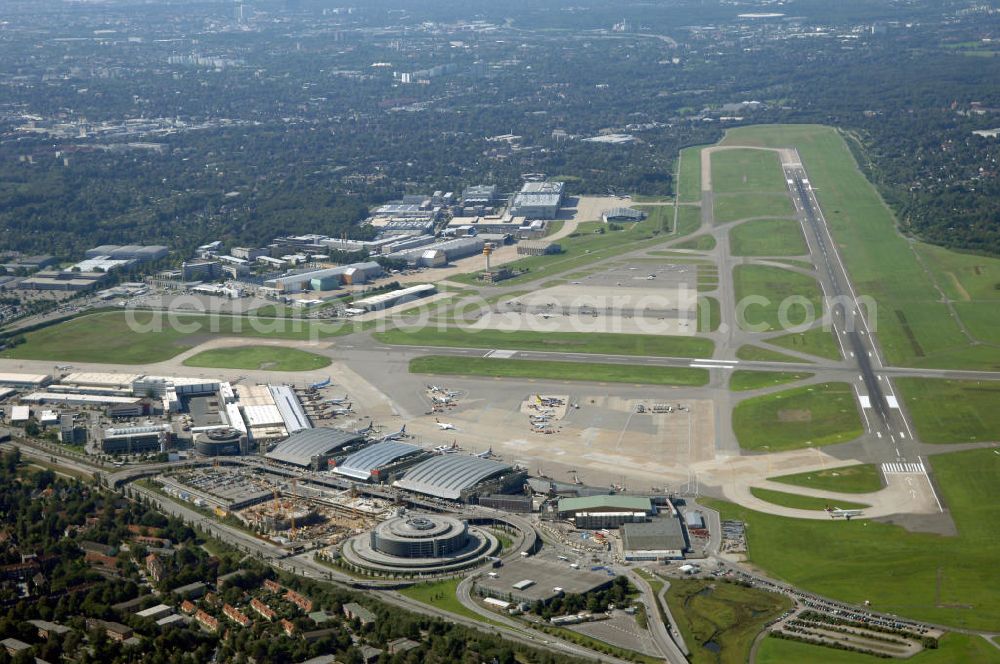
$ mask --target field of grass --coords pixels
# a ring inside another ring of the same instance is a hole
[[[709,251],[715,248],[716,244],[715,238],[710,235],[701,235],[671,246],[675,249],[687,249],[699,251]]]
[[[701,226],[701,208],[692,206],[679,206],[677,210],[677,232],[673,237],[681,237],[696,232]]]
[[[715,343],[705,338],[678,336],[559,332],[547,333],[527,331],[474,330],[452,327],[439,330],[435,326],[416,329],[394,329],[372,335],[380,342],[393,345],[405,345],[546,351],[557,350],[568,352],[606,354],[675,357],[711,357]]]
[[[721,323],[721,312],[719,300],[713,297],[700,296],[698,300],[698,333],[717,331]],[[701,355],[698,357],[707,357],[707,355]]]
[[[927,266],[932,270],[938,283],[951,300],[958,301],[1000,301],[1000,259],[956,252],[933,245],[920,243],[914,246]]]
[[[779,451],[810,446],[823,446],[848,441],[862,434],[863,430],[852,387],[846,383],[823,383],[799,387],[747,399],[739,403],[733,410],[733,428],[741,447],[745,449]]]
[[[24,344],[0,352],[2,358],[126,364],[145,364],[164,361],[209,339],[219,336],[300,340],[331,338],[352,332],[354,328],[350,323],[332,323],[326,324],[296,320],[185,314],[166,316],[160,313],[134,312],[130,317],[137,325],[130,325],[129,315],[123,311],[86,316],[28,333]]]
[[[730,375],[729,389],[733,391],[746,391],[760,389],[802,380],[812,377],[813,373],[780,372],[743,370],[736,370]]]
[[[916,430],[917,436],[925,443],[947,443],[993,441],[1000,440],[1000,381],[968,381],[916,378],[898,378],[895,382]]]
[[[679,202],[697,202],[701,200],[701,146],[686,148],[680,152],[681,157],[677,176],[678,180],[677,186],[678,198]]]
[[[768,217],[790,217],[794,215],[794,208],[790,198],[786,193],[777,194],[763,193],[752,193],[750,194],[717,194],[714,198],[714,219],[717,224],[724,224],[744,219]]]
[[[928,367],[979,368],[1000,366],[1000,347],[970,344],[938,298],[931,279],[920,264],[908,241],[897,232],[893,216],[876,191],[859,170],[847,145],[834,128],[815,125],[767,125],[731,129],[722,144],[780,147],[795,146],[799,151],[826,217],[858,294],[871,296],[878,303],[877,316],[879,341],[889,363]],[[971,273],[982,280],[978,286],[966,276],[967,289],[981,293],[989,278],[984,272],[995,273],[992,262],[937,249],[931,270]],[[989,268],[976,275],[974,260]],[[989,317],[1000,324],[1000,317]],[[987,326],[980,326],[975,334]]]
[[[412,373],[519,378],[555,381],[565,380],[658,385],[701,386],[708,384],[709,372],[704,369],[681,367],[663,367],[594,363],[454,357],[448,356],[424,356],[412,359],[409,366]]]
[[[736,352],[737,359],[748,361],[783,362],[802,363],[807,361],[766,348],[750,344],[746,344],[739,347]]]
[[[733,271],[735,294],[738,305],[745,302],[750,304],[745,306],[743,320],[737,320],[742,329],[778,330],[796,326],[821,317],[823,312],[822,293],[818,283],[812,277],[776,267],[757,265],[737,265]],[[784,326],[780,318],[781,308],[787,301]],[[768,299],[766,303],[757,303],[746,298],[757,298],[762,297]],[[801,301],[803,297],[813,306],[810,313]]]
[[[683,579],[672,579],[666,597],[669,606],[685,642],[691,651],[690,660],[693,664],[741,664],[748,661],[752,643],[765,624],[792,606],[791,600],[781,595],[722,581]],[[718,647],[716,653],[705,646],[708,642]]]
[[[929,460],[941,498],[956,523],[957,537],[910,532],[898,526],[863,519],[849,521],[801,520],[760,513],[725,502],[707,501],[722,512],[722,518],[746,520],[751,563],[782,579],[812,591],[857,604],[870,600],[873,609],[962,628],[996,631],[1000,623],[1000,596],[991,580],[1000,553],[1000,512],[995,505],[996,490],[1000,483],[1000,457],[991,448],[931,456]]]
[[[215,368],[281,371],[309,371],[324,368],[331,363],[330,358],[292,348],[265,346],[245,346],[234,348],[223,348],[204,351],[186,359],[183,364],[187,366]]]
[[[803,353],[814,355],[824,358],[835,360],[843,359],[838,344],[831,331],[825,330],[821,327],[815,327],[801,333],[793,333],[773,338],[767,339],[767,343]]]
[[[409,598],[448,612],[478,621],[486,620],[477,613],[463,606],[457,597],[457,588],[462,579],[458,577],[444,580],[422,583],[402,589],[398,592]]]
[[[644,222],[654,229],[658,229],[661,233],[669,233],[673,230],[674,216],[674,205],[636,205],[635,209],[645,212],[647,216]]]
[[[821,662],[825,664],[876,664],[893,661],[865,654],[833,649],[815,645],[771,637],[765,637],[757,653],[756,664],[795,664],[809,662]],[[924,651],[904,661],[908,664],[962,664],[975,662],[977,664],[1000,664],[1000,651],[989,644],[979,636],[956,633],[949,633],[942,638],[937,649]]]
[[[842,509],[863,509],[871,506],[870,505],[845,501],[837,501],[836,504],[827,499],[796,494],[756,487],[750,487],[751,494],[761,500],[784,507],[813,511],[821,511],[831,507],[838,507]]]
[[[875,464],[858,464],[855,465],[768,478],[771,481],[797,486],[844,493],[868,493],[877,491],[883,488],[881,473]]]
[[[718,194],[749,193],[772,193],[787,194],[787,187],[778,154],[772,151],[755,149],[733,149],[714,152],[711,157],[712,183],[713,193]]]
[[[759,219],[737,225],[729,231],[732,256],[795,256],[808,254],[808,249],[798,221],[789,219]]]

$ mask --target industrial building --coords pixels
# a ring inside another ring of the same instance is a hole
[[[155,261],[168,255],[170,248],[160,245],[143,246],[139,245],[102,245],[85,251],[85,257],[89,259],[104,257],[116,260],[124,260],[144,262]]]
[[[555,254],[561,253],[562,249],[560,245],[556,243],[538,240],[523,240],[517,244],[517,255],[535,256]]]
[[[494,205],[499,200],[496,185],[474,185],[466,188],[462,194],[462,204],[465,206],[482,206],[489,207]]]
[[[671,516],[643,523],[624,523],[620,529],[622,537],[622,551],[626,560],[635,561],[649,561],[681,559],[686,548],[686,541],[679,520]]]
[[[618,207],[607,210],[602,213],[602,218],[605,223],[626,222],[639,222],[646,218],[646,213],[635,209],[624,207]]]
[[[277,292],[286,294],[302,292],[306,290],[321,291],[333,290],[345,285],[364,284],[383,275],[383,268],[377,262],[364,262],[339,267],[290,273],[264,282],[265,286],[273,289]]]
[[[46,374],[8,373],[0,373],[0,386],[29,389],[38,389],[43,387],[52,382],[52,377]]]
[[[475,580],[474,590],[479,596],[490,597],[517,603],[549,602],[556,598],[566,594],[578,595],[601,590],[613,584],[614,576],[602,568],[598,570],[582,569],[567,562],[541,559],[536,556],[507,562],[501,567]]]
[[[547,220],[556,218],[562,205],[565,186],[563,182],[526,182],[518,193],[514,195],[508,211],[510,215],[522,217],[529,219],[540,219]]]
[[[640,523],[645,521],[656,511],[649,497],[617,495],[617,494],[560,499],[558,503],[558,517],[574,522],[576,528],[587,529],[615,528],[627,523]]]
[[[70,270],[46,270],[24,279],[19,282],[18,287],[25,290],[39,290],[79,292],[95,288],[109,276],[106,272],[77,272]]]
[[[154,426],[118,428],[109,428],[104,432],[101,443],[101,448],[104,453],[111,454],[135,454],[165,451],[170,438],[170,426],[166,425]]]
[[[483,239],[476,237],[462,237],[418,248],[388,254],[388,259],[405,260],[409,266],[418,267],[441,267],[455,260],[477,254],[481,252],[485,244]]]
[[[516,470],[510,465],[500,462],[469,455],[451,454],[444,454],[435,456],[411,468],[402,479],[396,481],[392,484],[399,488],[444,499],[468,501],[474,500],[479,494],[501,493],[515,488],[519,489],[523,483],[526,473]]]
[[[373,311],[380,310],[428,296],[436,292],[436,287],[432,284],[421,284],[357,300],[352,303],[352,307],[366,311]]]
[[[328,468],[330,459],[336,454],[346,452],[346,448],[361,443],[365,438],[364,434],[323,427],[303,430],[293,434],[265,455],[269,459],[301,467],[311,468],[317,470]]]
[[[384,441],[372,445],[350,455],[334,469],[335,473],[357,480],[377,482],[389,482],[406,469],[427,457],[428,453],[418,446],[396,441]]]

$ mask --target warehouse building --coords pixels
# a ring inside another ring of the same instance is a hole
[[[556,219],[563,202],[565,184],[561,182],[526,182],[518,193],[514,195],[509,210],[509,214],[528,219]]]
[[[428,452],[415,445],[394,441],[382,441],[350,455],[334,469],[335,473],[357,480],[383,483],[392,481],[406,469],[427,458]]]
[[[421,284],[381,294],[354,301],[352,307],[369,311],[380,310],[428,296],[436,292],[436,287],[432,284]]]
[[[301,467],[317,470],[326,470],[329,466],[329,462],[335,455],[344,453],[364,440],[364,434],[323,427],[303,430],[293,434],[279,444],[270,452],[265,455],[268,459]]]
[[[473,255],[481,253],[485,243],[483,239],[476,237],[462,237],[427,246],[389,254],[388,259],[405,260],[409,266],[418,267],[441,267],[453,261]]]
[[[559,499],[558,507],[558,517],[573,522],[578,529],[596,529],[615,528],[627,523],[640,523],[645,521],[656,512],[649,497],[617,495],[618,494]]]
[[[52,377],[46,374],[8,373],[0,373],[0,386],[28,389],[38,389],[47,385],[52,382]]]
[[[679,520],[673,517],[666,517],[643,523],[625,523],[620,527],[623,554],[626,560],[635,561],[651,561],[681,559],[686,548],[686,541]]]
[[[402,489],[439,498],[472,502],[480,495],[495,493],[501,493],[522,487],[526,473],[504,463],[469,455],[445,454],[433,457],[411,468],[402,479],[395,481],[393,485]]]
[[[560,245],[556,243],[538,240],[523,240],[517,244],[517,255],[537,256],[555,254],[561,253],[562,249]]]
[[[127,260],[143,262],[155,261],[168,255],[170,248],[160,245],[143,246],[139,245],[102,245],[85,251],[85,258],[90,259],[105,257],[116,260]]]
[[[319,291],[333,290],[345,285],[364,284],[383,275],[382,266],[375,262],[365,262],[332,268],[289,273],[279,277],[265,281],[264,285],[280,293],[296,293],[308,290]]]
[[[630,222],[638,222],[644,220],[647,216],[645,212],[625,207],[618,207],[603,211],[602,218],[605,223]]]

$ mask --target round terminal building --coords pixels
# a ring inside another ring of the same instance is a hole
[[[489,556],[499,552],[500,544],[496,537],[487,531],[470,526],[463,520],[447,515],[407,513],[395,516],[381,523],[368,533],[347,540],[341,550],[341,561],[350,567],[362,572],[384,575],[430,574],[456,571],[479,565]]]

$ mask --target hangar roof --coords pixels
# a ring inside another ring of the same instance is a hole
[[[411,444],[394,441],[383,441],[375,444],[349,456],[339,466],[334,469],[336,473],[359,479],[366,480],[370,479],[372,471],[414,453],[422,451],[420,447]]]
[[[460,498],[463,491],[489,478],[512,470],[512,466],[500,462],[469,455],[453,454],[445,454],[434,457],[411,468],[402,479],[395,482],[393,486],[441,498],[456,500]]]
[[[277,445],[275,449],[265,455],[268,458],[279,461],[305,467],[309,466],[313,457],[326,454],[363,438],[362,434],[329,428],[314,428],[299,431]]]

